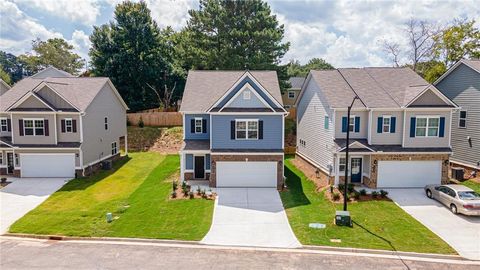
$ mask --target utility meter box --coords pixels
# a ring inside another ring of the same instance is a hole
[[[335,220],[335,224],[338,226],[347,226],[351,227],[353,226],[349,211],[336,211]]]

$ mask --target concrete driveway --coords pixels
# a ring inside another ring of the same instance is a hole
[[[208,233],[201,242],[205,244],[239,246],[270,247],[292,248],[301,247],[290,226],[279,195],[277,190],[273,188],[217,188],[217,192],[218,196],[215,205],[212,225]]]
[[[455,215],[451,213],[449,209],[436,201],[426,197],[423,189],[390,189],[388,196],[404,210],[440,237],[452,247],[463,257],[473,260],[480,260],[480,217],[469,217],[461,215]]]
[[[70,179],[60,178],[10,178],[7,180],[13,182],[0,190],[0,234],[3,234],[7,232],[9,227],[17,220],[36,207],[49,197],[53,193],[65,184]]]

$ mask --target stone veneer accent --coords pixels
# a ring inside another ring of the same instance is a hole
[[[212,187],[216,187],[216,162],[221,161],[236,161],[241,162],[241,161],[245,162],[245,159],[248,158],[248,162],[263,161],[277,161],[277,189],[282,190],[284,185],[283,170],[283,154],[275,155],[244,155],[211,155],[211,163],[210,186]]]
[[[7,168],[0,168],[0,175],[7,175]]]
[[[335,178],[334,176],[330,176],[322,170],[301,156],[296,154],[295,157],[296,159],[301,160],[304,165],[309,166],[311,170],[317,171],[318,169],[319,175],[318,179],[321,181],[327,182],[329,185],[333,185],[335,180]],[[312,181],[315,182],[315,180]]]
[[[83,176],[89,176],[102,169],[102,162],[105,161],[110,160],[115,161],[121,158],[120,153],[117,153],[117,154],[99,162],[90,166],[86,167],[83,172]],[[82,173],[78,174],[77,173],[77,177],[81,177],[82,175]]]
[[[371,164],[370,181],[365,182],[365,186],[366,185],[371,188],[377,188],[377,171],[378,173],[377,167],[378,161],[419,161],[438,160],[442,160],[442,173],[441,184],[448,184],[448,167],[449,154],[411,154],[413,155],[407,154],[371,154]]]

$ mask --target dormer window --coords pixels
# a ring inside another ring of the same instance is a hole
[[[251,98],[251,92],[249,90],[245,90],[243,93],[243,99],[246,100],[250,100]]]

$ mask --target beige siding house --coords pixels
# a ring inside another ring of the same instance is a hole
[[[291,83],[291,88],[290,88],[282,94],[282,98],[283,104],[285,109],[289,110],[296,107],[296,102],[301,90],[301,88],[305,79],[304,77],[291,77],[289,80],[290,85]]]
[[[459,108],[434,86],[429,84],[409,68],[347,68],[334,70],[311,71],[307,77],[297,102],[297,155],[317,169],[324,180],[334,184],[344,183],[345,165],[346,132],[350,129],[349,182],[365,185],[372,188],[421,187],[429,183],[446,183],[449,156],[451,152],[451,114]],[[347,119],[347,109],[356,95],[359,99],[354,102],[350,119]]]
[[[75,77],[63,71],[51,67],[20,81],[1,97],[0,108],[0,174],[21,177],[71,177],[87,175],[93,171],[102,161],[119,157],[121,144],[127,152],[126,112],[128,108],[109,79],[100,77],[90,78]]]
[[[11,87],[6,82],[1,79],[0,80],[0,96],[7,92]]]

